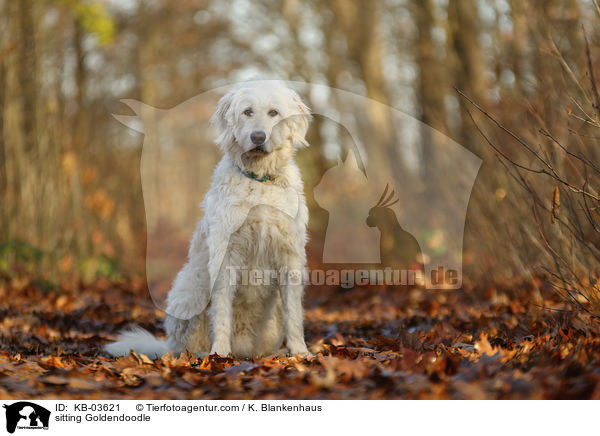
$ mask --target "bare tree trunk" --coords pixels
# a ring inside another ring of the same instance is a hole
[[[384,52],[381,17],[381,0],[369,2],[364,1],[350,2],[337,0],[332,3],[332,9],[343,30],[347,45],[348,51],[346,55],[359,69],[358,73],[364,82],[368,98],[375,101],[368,102],[368,113],[370,124],[373,134],[373,143],[380,146],[370,148],[370,154],[379,153],[385,153],[393,162],[397,162],[399,172],[402,159],[402,155],[398,149],[396,134],[389,109],[374,102],[390,105],[384,74]]]
[[[8,183],[7,176],[6,155],[4,134],[5,100],[6,70],[4,57],[8,55],[9,47],[7,47],[7,26],[5,0],[0,1],[0,202],[7,205],[7,193]],[[0,242],[4,241],[8,236],[8,218],[5,211],[0,212]]]
[[[485,64],[479,41],[480,31],[480,20],[477,5],[474,0],[449,0],[448,7],[448,18],[450,29],[451,39],[456,57],[455,80],[455,86],[475,100],[480,102],[484,101],[486,88],[484,80]],[[480,155],[483,151],[483,147],[478,146],[481,142],[478,138],[478,134],[470,119],[465,102],[460,100],[462,127],[459,135],[461,143]]]
[[[35,28],[32,17],[32,4],[31,0],[19,0],[19,38],[20,44],[18,52],[19,54],[19,76],[20,90],[22,101],[22,127],[25,144],[25,151],[28,153],[33,151],[36,147],[36,108],[37,92],[36,55],[34,35],[33,29]]]
[[[84,109],[85,81],[85,75],[84,54],[82,44],[83,30],[80,24],[76,18],[73,23],[74,29],[74,44],[76,55],[76,60],[75,79],[77,91],[76,98],[77,110],[72,119],[72,135],[71,152],[75,153],[76,164],[69,176],[69,180],[72,199],[72,207],[74,219],[79,222],[84,222],[83,196],[83,187],[81,186],[77,161],[81,162],[84,155],[85,136],[87,131],[86,121],[85,117],[87,114]],[[82,232],[76,232],[75,237],[78,253],[83,254],[86,249],[85,247],[87,235]]]
[[[386,105],[390,104],[383,71],[383,41],[381,33],[381,23],[379,22],[380,2],[358,2],[359,6],[355,20],[354,30],[361,29],[361,39],[362,47],[356,47],[355,50],[367,91],[368,97]],[[370,107],[371,120],[380,134],[381,140],[389,152],[394,152],[390,148],[395,146],[395,136],[389,110],[379,105],[374,105]]]
[[[524,85],[524,81],[527,70],[527,65],[525,64],[529,39],[527,24],[527,16],[525,12],[528,7],[520,0],[510,0],[511,17],[513,24],[513,39],[509,48],[509,56],[511,68],[515,78],[515,95],[520,96],[525,96],[528,94]]]
[[[421,135],[423,171],[424,180],[433,180],[437,172],[436,157],[432,150],[430,126],[447,134],[448,130],[444,100],[447,90],[447,84],[444,79],[445,70],[441,60],[436,57],[436,49],[431,32],[435,23],[434,6],[431,0],[413,0],[414,14],[418,35],[415,50],[415,59],[419,72],[417,88],[417,98],[421,110],[420,119],[425,125],[421,130]],[[428,182],[426,186],[432,186]]]

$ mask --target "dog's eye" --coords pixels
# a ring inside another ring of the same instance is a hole
[[[252,109],[247,109],[242,113],[245,115],[249,117],[253,115],[253,113]]]
[[[279,115],[278,111],[273,109],[268,112],[268,114],[269,116],[274,117],[278,115]]]

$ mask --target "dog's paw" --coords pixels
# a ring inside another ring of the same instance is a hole
[[[211,349],[210,353],[209,354],[211,355],[216,354],[220,356],[221,357],[230,357],[232,354],[231,349],[232,348],[227,346],[219,344],[214,344]]]
[[[296,344],[290,344],[288,347],[290,356],[307,357],[308,357],[312,355],[307,348],[305,344],[306,343],[300,343]]]

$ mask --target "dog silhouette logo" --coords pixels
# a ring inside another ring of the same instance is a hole
[[[320,221],[313,219],[309,247],[314,268],[358,267],[383,269],[389,266],[394,270],[420,270],[427,289],[458,289],[462,286],[463,243],[469,200],[482,160],[460,144],[408,114],[357,94],[319,84],[286,82],[287,86],[308,97],[314,122],[307,140],[312,144],[306,151],[298,150],[299,163],[305,171],[306,195],[319,207]],[[123,143],[142,147],[140,173],[146,221],[146,277],[151,297],[159,307],[166,308],[166,295],[187,256],[190,239],[195,230],[198,216],[198,204],[210,188],[212,171],[222,157],[214,142],[217,133],[209,121],[220,98],[240,84],[231,84],[203,92],[170,108],[156,108],[137,100],[121,100],[128,108],[129,114],[113,114],[114,118],[132,130],[120,132]],[[265,197],[266,204],[257,206],[274,206],[294,218],[294,203],[283,208],[268,203]],[[387,184],[389,188],[380,205],[376,205]],[[396,197],[386,199],[393,190]]]
[[[14,433],[17,428],[22,429],[48,429],[50,416],[51,412],[43,407],[31,402],[22,401],[8,405],[4,405],[6,417],[6,428],[9,433]]]

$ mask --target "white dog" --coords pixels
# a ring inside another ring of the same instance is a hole
[[[191,242],[187,262],[177,276],[168,295],[165,324],[168,340],[159,340],[143,329],[124,332],[118,342],[107,345],[106,350],[114,356],[127,355],[131,349],[154,358],[172,350],[176,355],[185,350],[199,356],[215,353],[243,358],[263,356],[279,352],[284,339],[291,355],[308,353],[304,338],[302,300],[303,294],[302,275],[306,262],[305,250],[308,215],[300,172],[293,158],[296,147],[308,145],[305,136],[310,118],[309,110],[294,91],[277,81],[251,81],[222,97],[211,120],[219,132],[217,143],[225,154],[214,171],[212,184],[203,202],[204,215],[198,224]]]

